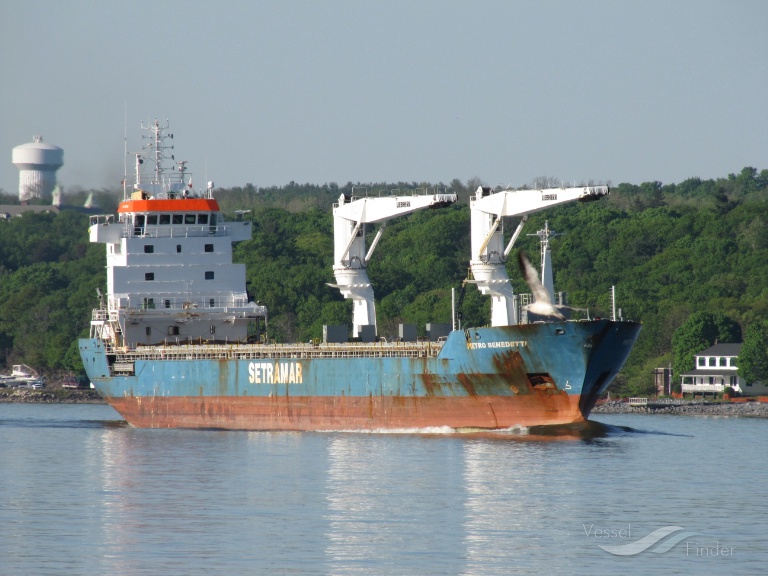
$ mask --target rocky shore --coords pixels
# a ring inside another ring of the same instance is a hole
[[[14,402],[23,403],[64,403],[68,404],[77,403],[84,403],[101,404],[105,402],[95,390],[75,389],[42,389],[38,390],[22,389],[0,389],[0,403],[10,403]]]
[[[631,413],[690,415],[723,416],[738,417],[768,417],[768,403],[762,402],[710,402],[698,400],[687,401],[679,400],[675,401],[659,402],[649,399],[647,406],[634,406],[625,401],[613,400],[601,403],[592,410],[592,414],[617,414]]]

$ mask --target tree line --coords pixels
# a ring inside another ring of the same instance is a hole
[[[556,290],[567,292],[570,305],[589,309],[592,316],[611,314],[611,287],[615,285],[617,305],[623,318],[643,321],[642,333],[623,371],[610,390],[617,395],[652,394],[655,368],[672,366],[675,376],[693,368],[693,354],[717,341],[744,341],[739,370],[750,379],[768,378],[768,171],[747,167],[738,173],[711,180],[692,178],[677,184],[618,184],[607,198],[595,203],[563,205],[531,216],[523,232],[531,233],[545,226],[561,234],[551,241]],[[352,306],[332,287],[333,234],[331,208],[341,195],[434,189],[457,193],[461,201],[444,209],[422,211],[391,221],[367,269],[375,290],[379,334],[395,337],[398,323],[416,323],[422,335],[426,323],[451,321],[451,288],[459,289],[467,274],[470,250],[468,198],[479,183],[454,181],[447,184],[405,183],[367,185],[367,191],[353,183],[316,185],[290,183],[283,187],[260,188],[250,185],[217,191],[218,202],[225,213],[251,210],[244,216],[253,222],[253,238],[235,245],[234,260],[246,264],[248,293],[270,309],[269,337],[281,341],[303,341],[321,337],[323,324],[350,324]],[[87,242],[87,214],[65,210],[58,214],[30,214],[0,222],[0,365],[24,362],[44,371],[82,371],[76,339],[88,334],[91,310],[97,304],[96,287],[105,290],[105,246]],[[470,284],[461,305],[464,325],[484,325],[490,320],[490,302]],[[105,213],[115,211],[121,192],[101,191],[94,195]],[[522,234],[516,243],[537,261],[539,238]],[[528,292],[512,257],[507,264],[516,292]],[[517,223],[513,218],[507,225],[508,235]]]

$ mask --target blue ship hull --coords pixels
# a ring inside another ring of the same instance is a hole
[[[80,350],[86,370],[95,388],[130,424],[139,427],[210,428],[260,430],[366,430],[440,427],[490,429],[579,422],[587,418],[599,395],[604,392],[623,365],[640,331],[640,323],[597,320],[479,328],[452,332],[444,343],[392,343],[320,345],[188,345],[138,348],[133,351],[109,351],[99,339],[80,339]]]

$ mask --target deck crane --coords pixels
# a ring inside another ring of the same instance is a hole
[[[353,318],[353,337],[359,337],[363,326],[373,325],[375,333],[376,319],[373,289],[367,274],[366,267],[379,241],[389,219],[425,208],[436,208],[446,206],[456,202],[458,195],[443,193],[415,195],[370,196],[358,197],[341,195],[337,204],[333,206],[334,226],[334,260],[333,269],[337,284],[329,285],[338,288],[344,297],[354,301]],[[381,223],[367,253],[365,238],[367,224]]]
[[[506,260],[523,227],[528,215],[553,206],[573,201],[587,202],[599,199],[609,194],[609,186],[582,186],[578,187],[522,190],[505,190],[494,192],[489,188],[480,186],[470,200],[471,216],[471,248],[472,252],[470,264],[473,280],[482,294],[491,295],[492,301],[491,326],[506,326],[518,323],[518,312],[511,283],[505,267]],[[503,217],[522,216],[521,220],[508,244],[504,246],[503,230],[499,226]],[[552,295],[551,270],[549,263],[545,263],[545,286]]]

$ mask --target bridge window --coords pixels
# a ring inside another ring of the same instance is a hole
[[[185,224],[195,224],[196,218],[195,214],[186,214],[185,217]]]
[[[208,223],[208,214],[199,214],[198,217],[198,224],[202,224],[204,225]]]
[[[147,224],[150,225],[157,225],[158,221],[158,217],[157,214],[147,215]]]
[[[172,223],[175,224],[183,224],[183,214],[173,214],[172,217]]]
[[[145,215],[137,215],[134,222],[135,226],[134,233],[138,235],[142,235],[144,231],[145,221]]]
[[[160,214],[159,220],[159,224],[162,225],[169,225],[171,222],[171,215],[169,214]]]

